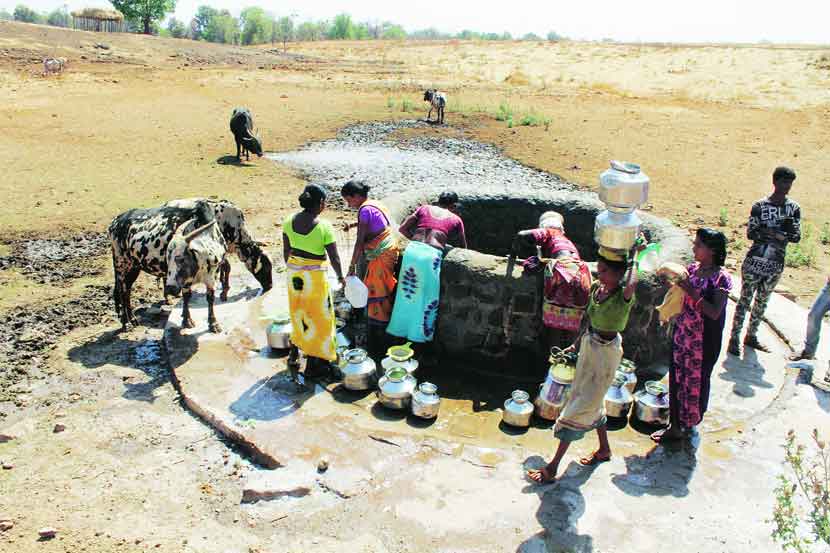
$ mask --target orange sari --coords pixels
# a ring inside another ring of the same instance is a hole
[[[370,322],[385,324],[389,322],[392,312],[395,288],[397,283],[395,271],[399,254],[399,247],[396,238],[391,229],[391,220],[384,206],[368,199],[363,205],[373,206],[382,211],[390,223],[381,233],[365,244],[364,252],[367,262],[367,271],[363,280],[368,289],[369,295],[367,309]]]

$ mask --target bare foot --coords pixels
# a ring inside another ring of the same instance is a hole
[[[209,328],[210,332],[215,333],[221,333],[222,331],[221,325],[217,322],[214,322],[209,325]]]
[[[581,458],[579,461],[580,464],[584,466],[594,466],[601,463],[611,461],[611,451],[605,451],[605,452],[597,450],[587,457]]]
[[[190,317],[185,318],[182,323],[182,328],[188,328],[186,329],[194,328],[195,324],[192,318]]]
[[[741,357],[741,351],[739,343],[735,341],[730,340],[729,345],[728,343],[727,353],[733,355],[737,357]]]
[[[550,466],[546,466],[538,470],[535,469],[526,471],[527,477],[538,484],[544,485],[556,481],[556,468],[551,468]]]

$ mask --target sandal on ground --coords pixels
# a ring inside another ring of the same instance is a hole
[[[551,476],[549,471],[547,467],[544,467],[540,469],[527,470],[526,476],[535,483],[539,485],[543,485],[555,482],[556,480],[556,476]],[[535,477],[538,475],[538,478]]]
[[[606,456],[600,456],[598,451],[594,451],[590,456],[581,458],[579,461],[580,464],[584,466],[594,466],[611,460],[611,455],[609,454]]]
[[[756,338],[746,338],[744,341],[744,346],[766,353],[771,353],[769,347],[764,344],[760,342]]]
[[[788,358],[792,362],[804,360],[815,360],[815,355],[804,351],[799,352],[791,354]]]
[[[686,437],[686,433],[682,430],[675,430],[668,426],[667,428],[659,430],[651,434],[650,437],[655,443],[659,444],[664,442],[680,440]]]

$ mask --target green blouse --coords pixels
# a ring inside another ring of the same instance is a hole
[[[326,246],[336,241],[333,227],[330,222],[319,218],[317,224],[306,234],[302,234],[295,231],[293,227],[293,220],[296,215],[290,215],[283,222],[283,231],[288,239],[291,248],[298,249],[316,255],[324,255]]]
[[[618,290],[601,302],[597,302],[596,297],[599,284],[595,282],[592,286],[587,311],[591,327],[597,331],[606,332],[623,332],[627,324],[630,311],[634,303],[634,294],[627,302],[624,297],[624,287],[620,286]]]

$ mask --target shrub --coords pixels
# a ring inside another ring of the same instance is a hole
[[[513,110],[511,106],[505,101],[501,102],[495,115],[496,120],[501,121],[505,121],[512,120],[513,114]]]
[[[531,111],[523,116],[520,120],[520,125],[525,126],[539,126],[544,125],[546,130],[548,130],[551,120],[549,117],[542,116],[535,112],[536,111]]]
[[[414,105],[411,100],[407,99],[403,99],[401,103],[402,111],[407,113],[410,112],[414,111]]]
[[[388,97],[387,100],[386,105],[388,109],[394,109],[395,105],[395,102],[393,98],[392,97]]]
[[[790,244],[787,248],[785,256],[785,265],[794,268],[815,266],[817,257],[815,239],[813,235],[813,227],[809,224],[805,224],[802,229],[801,242],[794,244]]]
[[[719,225],[723,227],[723,226],[727,226],[729,221],[728,211],[727,211],[726,207],[721,207],[719,211]]]
[[[819,239],[822,245],[826,245],[830,244],[830,222],[825,222],[822,226]]]
[[[797,444],[793,429],[789,431],[784,444],[785,454],[784,463],[790,470],[794,479],[784,474],[778,476],[779,484],[775,489],[775,504],[773,508],[773,539],[780,543],[784,551],[792,550],[801,553],[807,553],[812,550],[811,545],[823,543],[830,546],[830,480],[830,450],[814,428],[811,437],[816,449],[812,455],[808,455],[807,448],[802,444]],[[802,518],[799,505],[806,502],[808,513]],[[806,528],[810,534],[805,536]]]

